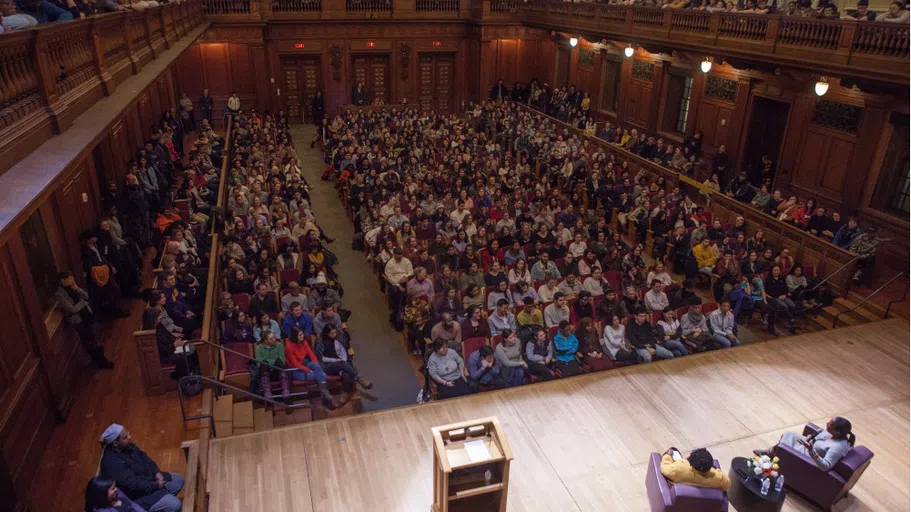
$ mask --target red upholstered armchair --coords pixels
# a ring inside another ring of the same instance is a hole
[[[780,473],[785,476],[785,486],[826,510],[830,509],[835,503],[849,492],[871,462],[874,454],[865,446],[855,446],[828,472],[822,471],[811,458],[787,446],[779,446],[775,453],[779,458]],[[808,435],[822,429],[812,423],[806,425],[803,434]]]

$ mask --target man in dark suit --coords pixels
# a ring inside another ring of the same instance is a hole
[[[199,100],[200,110],[202,111],[203,117],[211,123],[212,119],[211,114],[214,102],[211,96],[210,97],[208,89],[204,89],[203,93],[201,95]]]

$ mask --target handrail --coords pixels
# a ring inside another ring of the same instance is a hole
[[[197,379],[201,381],[234,393],[239,393],[250,397],[256,400],[260,400],[280,408],[293,410],[295,409],[310,408],[310,403],[307,401],[299,402],[292,404],[286,404],[229,384],[223,383],[215,379],[209,377],[196,375],[188,375],[181,378],[178,382],[178,395],[181,409],[184,421],[188,421],[209,418],[212,429],[212,436],[216,438],[214,423],[214,415],[210,413],[188,417],[185,410],[183,390],[183,385],[187,382],[191,380]]]
[[[868,301],[868,300],[881,291],[892,282],[898,278],[904,275],[904,272],[900,272],[890,279],[862,300],[849,310],[838,313],[833,320],[832,328],[835,328],[838,320],[841,315],[847,313],[851,313],[855,311],[860,306]],[[888,308],[886,313],[888,316]]]
[[[814,291],[830,280],[834,276],[842,271],[857,260],[859,257],[859,255],[855,255],[851,260],[847,262],[834,272],[811,288],[805,289],[799,293],[797,299],[797,303],[799,304],[803,295],[810,292]],[[844,295],[847,296],[847,290],[846,288]]]
[[[266,366],[273,369],[285,372],[293,372],[296,368],[283,368],[261,361],[256,360],[255,358],[243,353],[206,340],[198,339],[200,340],[187,340],[183,343],[184,359],[187,360],[186,349],[187,344],[203,344],[215,347],[218,350],[226,351],[242,357],[246,359],[255,361],[259,364]]]
[[[911,286],[911,281],[906,281],[903,293],[900,299],[894,299],[890,301],[887,305],[883,318],[886,319],[888,318],[891,310],[892,304],[898,302],[902,302],[906,300],[909,290],[909,286]]]

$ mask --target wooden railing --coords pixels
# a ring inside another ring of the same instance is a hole
[[[111,94],[117,85],[203,22],[202,3],[197,0],[191,0],[178,4],[167,4],[143,11],[128,11],[105,14],[73,21],[45,24],[33,29],[0,34],[0,172],[4,171],[44,142],[53,134],[65,131],[76,117],[90,107],[102,96]]]
[[[393,0],[346,0],[346,12],[392,12]]]
[[[415,0],[415,10],[423,12],[458,12],[460,8],[460,0]]]
[[[789,248],[792,256],[805,266],[814,266],[819,277],[829,275],[845,263],[853,259],[856,255],[808,233],[797,227],[780,221],[776,218],[727,196],[708,189],[692,179],[673,170],[666,168],[597,137],[585,135],[582,131],[520,103],[519,107],[528,112],[548,118],[553,124],[561,129],[565,129],[594,145],[608,154],[613,154],[616,160],[628,162],[630,175],[637,175],[641,169],[655,177],[662,176],[669,188],[679,186],[693,199],[699,201],[703,193],[709,194],[712,199],[710,209],[714,218],[718,218],[726,225],[733,224],[737,217],[744,217],[747,227],[748,239],[756,230],[762,230],[767,240],[777,248]],[[851,272],[843,272],[830,281],[830,288],[845,295],[851,278]]]
[[[273,12],[280,13],[320,12],[322,9],[322,4],[321,0],[272,0],[271,4]]]
[[[249,0],[204,0],[204,10],[207,15],[239,15],[250,14],[251,8]]]

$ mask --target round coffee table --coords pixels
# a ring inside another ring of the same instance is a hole
[[[747,459],[742,457],[736,457],[731,462],[729,473],[731,484],[727,494],[730,503],[738,512],[781,512],[786,496],[785,488],[778,492],[774,491],[774,482],[765,497],[761,493],[762,480],[755,476],[747,464]]]

